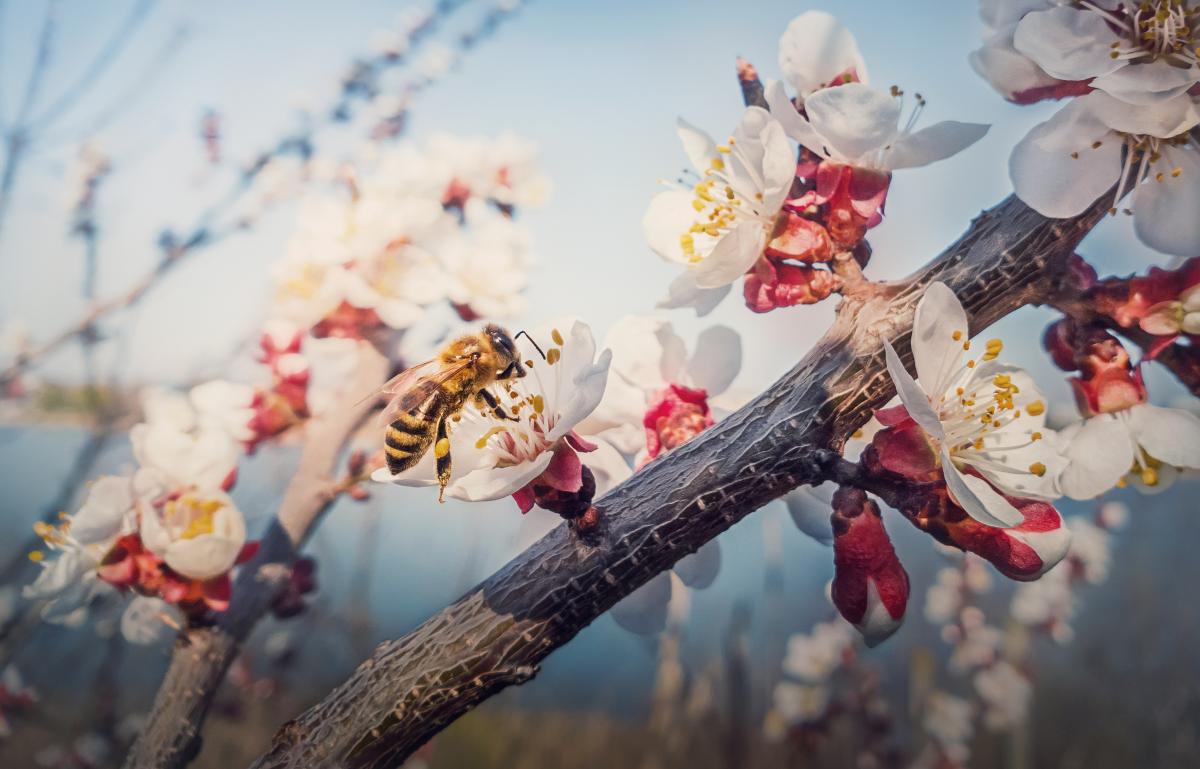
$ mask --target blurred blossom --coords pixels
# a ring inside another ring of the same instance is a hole
[[[1002,633],[999,629],[986,624],[982,611],[972,605],[960,610],[959,624],[945,626],[942,631],[943,639],[953,645],[949,666],[951,670],[962,673],[989,664],[996,659],[1003,637]]]
[[[175,607],[158,598],[146,596],[137,596],[129,602],[121,616],[120,627],[123,637],[131,643],[139,645],[149,645],[164,642],[174,637],[177,632],[184,624],[184,617]]]
[[[974,722],[975,708],[970,701],[936,690],[930,696],[925,707],[922,724],[926,732],[935,742],[940,752],[954,764],[964,766],[970,756],[970,745],[974,732]]]
[[[615,323],[604,340],[613,356],[609,381],[602,402],[581,426],[583,432],[605,438],[623,453],[636,455],[636,464],[641,465],[661,452],[671,449],[714,422],[707,401],[724,393],[740,371],[742,359],[741,339],[735,330],[724,326],[712,326],[700,332],[690,356],[684,341],[669,322],[650,316],[627,316]],[[673,386],[684,388],[692,396],[690,414],[700,420],[687,420],[682,408],[666,414],[651,408],[662,393]],[[652,438],[657,449],[651,454],[648,443]],[[673,434],[663,439],[664,429]],[[659,422],[660,416],[671,423]]]
[[[13,718],[31,709],[38,702],[38,695],[32,687],[26,685],[18,669],[14,665],[8,664],[0,675],[0,741],[12,737],[13,729]]]
[[[453,49],[443,44],[430,44],[415,64],[417,71],[429,80],[435,80],[445,76],[457,62],[459,54]]]
[[[842,621],[836,620],[817,624],[810,633],[793,635],[789,638],[783,668],[785,674],[804,681],[817,682],[825,680],[844,662],[847,651],[852,648],[855,638],[850,626]]]
[[[66,186],[67,191],[66,208],[75,215],[78,225],[81,220],[91,217],[94,205],[96,190],[102,180],[112,170],[109,155],[93,142],[85,142],[80,148],[75,162],[71,168]]]
[[[1032,684],[1025,675],[1008,662],[1000,661],[975,673],[973,681],[974,687],[983,704],[985,724],[990,728],[999,731],[1006,731],[1012,729],[1026,720],[1032,696]]]

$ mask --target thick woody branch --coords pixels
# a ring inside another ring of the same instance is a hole
[[[343,767],[382,769],[395,766],[448,724],[503,688],[530,680],[545,657],[624,597],[755,510],[801,484],[818,482],[844,471],[837,454],[849,434],[862,425],[894,392],[884,366],[882,340],[891,339],[906,356],[915,306],[930,281],[945,281],[963,301],[975,333],[1025,304],[1043,301],[1073,249],[1105,212],[1101,204],[1073,220],[1048,220],[1011,198],[975,219],[967,233],[929,266],[906,281],[863,292],[845,300],[833,328],[797,366],[755,400],[688,443],[645,467],[596,503],[602,518],[595,537],[584,542],[562,525],[457,601],[404,637],[381,645],[341,687],[278,732],[269,752],[255,763],[256,769]]]
[[[337,496],[332,477],[343,448],[371,409],[372,402],[355,402],[385,382],[389,362],[369,344],[361,342],[358,365],[339,402],[308,422],[306,439],[297,468],[276,517],[262,541],[260,550],[252,561],[241,568],[233,588],[231,605],[213,626],[187,628],[177,641],[170,665],[145,724],[126,760],[126,769],[168,769],[185,766],[200,748],[199,731],[216,691],[250,631],[270,609],[290,580],[292,564],[310,532]]]

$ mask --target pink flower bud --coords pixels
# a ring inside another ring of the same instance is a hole
[[[1067,553],[1071,537],[1057,510],[1047,502],[1004,496],[1025,518],[1019,526],[1006,529],[991,527],[976,521],[951,501],[943,486],[927,489],[908,500],[904,507],[905,515],[919,528],[929,533],[940,542],[978,555],[991,563],[1005,576],[1018,581],[1033,581],[1057,564]]]
[[[652,397],[643,418],[648,458],[653,459],[663,452],[674,449],[714,423],[707,401],[706,390],[685,387],[677,384],[669,384]]]
[[[1121,411],[1147,401],[1147,395],[1140,370],[1133,367],[1128,352],[1116,338],[1103,329],[1092,328],[1079,335],[1076,341],[1075,360],[1081,375],[1071,380],[1080,412],[1086,416]]]
[[[766,248],[765,255],[777,259],[792,259],[804,262],[825,262],[830,260],[834,254],[829,234],[823,226],[817,222],[792,212],[786,212],[776,225],[775,235]]]
[[[1075,322],[1069,318],[1063,318],[1047,327],[1043,337],[1043,346],[1050,355],[1056,366],[1065,371],[1075,371],[1078,367],[1075,360],[1075,340],[1077,329]]]
[[[841,284],[840,279],[833,273],[827,270],[775,261],[769,258],[761,258],[746,276],[743,289],[746,306],[753,311],[761,313],[779,308],[805,304],[814,304],[830,296]]]
[[[835,575],[832,587],[832,599],[842,616],[859,630],[868,646],[875,646],[894,633],[903,621],[909,590],[909,579],[897,556],[883,524],[878,506],[860,490],[843,487],[834,494],[832,524],[834,533]]]

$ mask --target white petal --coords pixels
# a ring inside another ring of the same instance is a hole
[[[1013,42],[1015,28],[1014,24],[985,39],[983,47],[972,52],[968,57],[973,69],[1004,97],[1011,99],[1022,92],[1054,85],[1060,81],[1050,76],[1029,58],[1015,49]]]
[[[728,284],[715,288],[699,288],[691,271],[689,270],[680,275],[670,284],[667,297],[659,301],[656,306],[663,309],[675,309],[689,307],[694,309],[698,317],[703,317],[709,314],[728,294],[732,286]]]
[[[1030,12],[1044,10],[1053,5],[1054,0],[979,0],[979,15],[986,25],[993,28],[1013,25]]]
[[[951,385],[951,379],[959,371],[964,353],[964,344],[970,337],[968,319],[960,301],[951,289],[941,282],[933,282],[927,289],[919,302],[914,316],[911,345],[917,377],[923,388],[935,398],[941,397]]]
[[[115,538],[121,534],[124,524],[133,506],[133,492],[131,478],[106,476],[94,481],[89,489],[87,498],[77,513],[70,520],[70,535],[81,544],[102,543]]]
[[[1127,65],[1092,81],[1091,86],[1129,104],[1141,106],[1154,104],[1184,94],[1200,79],[1200,70],[1195,66],[1185,69],[1173,65],[1164,59],[1158,59],[1147,63]]]
[[[686,556],[676,563],[673,569],[686,586],[696,589],[703,589],[709,587],[717,577],[721,563],[721,552],[717,539],[712,539],[695,552]]]
[[[687,155],[694,168],[702,173],[709,168],[712,159],[717,156],[716,146],[710,135],[681,118],[680,117],[677,121],[677,132]]]
[[[194,425],[194,412],[185,395],[170,389],[157,387],[151,387],[141,391],[140,398],[143,415],[146,422],[163,424],[182,431],[190,430]]]
[[[692,263],[684,252],[680,240],[682,235],[686,234],[696,220],[696,213],[692,206],[692,197],[690,193],[680,190],[668,190],[657,194],[651,201],[643,219],[643,233],[650,248],[658,255],[666,260],[686,265]]]
[[[1134,449],[1129,430],[1119,419],[1110,414],[1102,414],[1066,428],[1060,435],[1063,453],[1069,462],[1058,478],[1059,488],[1063,494],[1074,499],[1091,499],[1113,488],[1131,467],[1134,457]]]
[[[1153,457],[1166,464],[1179,468],[1200,469],[1200,416],[1186,410],[1160,407],[1149,404],[1141,404],[1128,409],[1127,419],[1136,442]]]
[[[760,222],[752,220],[740,223],[727,233],[721,236],[709,254],[701,261],[689,269],[697,286],[703,289],[715,288],[731,284],[746,273],[755,263],[762,254],[766,241],[766,231]]]
[[[855,627],[862,635],[865,643],[868,647],[873,648],[884,641],[898,630],[904,619],[903,613],[899,618],[894,618],[884,604],[879,593],[877,584],[873,577],[868,577],[867,593],[867,605],[863,618]]]
[[[732,328],[720,325],[707,328],[698,335],[695,349],[686,367],[691,386],[702,388],[710,398],[725,392],[740,371],[742,363],[742,347],[740,335]]]
[[[516,492],[542,473],[549,464],[553,456],[552,452],[546,451],[533,460],[517,465],[499,468],[484,468],[475,470],[453,481],[446,489],[446,496],[467,501],[484,501],[500,499]]]
[[[760,215],[773,216],[778,213],[789,194],[796,172],[796,150],[789,141],[785,129],[779,121],[771,119],[763,128],[760,134],[763,150],[763,157],[761,163],[761,172],[763,180],[763,200],[755,207]]]
[[[930,405],[928,397],[924,391],[906,370],[890,342],[884,341],[887,369],[901,401],[907,410],[911,418],[933,438],[940,440],[944,437],[944,431],[939,418]]]
[[[1021,513],[982,478],[962,473],[953,463],[947,449],[943,448],[941,457],[943,473],[951,498],[969,515],[978,522],[997,528],[1009,528],[1019,525],[1024,519]]]
[[[804,103],[810,121],[829,149],[849,163],[890,143],[897,136],[900,111],[898,100],[861,84],[853,83],[819,91]],[[822,148],[809,148],[820,153]]]
[[[563,347],[563,356],[557,365],[562,367],[564,372],[569,372],[570,387],[554,406],[558,414],[557,422],[547,435],[548,440],[553,441],[565,436],[585,417],[595,409],[603,397],[612,355],[611,350],[605,350],[592,362],[595,350],[595,343],[590,328],[579,320],[572,324]],[[577,355],[580,362],[574,363]]]
[[[793,521],[797,528],[818,543],[828,547],[833,543],[833,534],[831,522],[831,507],[828,501],[820,498],[807,487],[799,487],[785,496],[784,500]]]
[[[671,579],[669,570],[657,575],[614,606],[610,611],[612,618],[623,628],[635,634],[649,636],[661,632],[666,626],[668,605],[671,595]]]
[[[96,562],[80,550],[65,550],[61,554],[45,563],[34,582],[24,587],[22,591],[23,597],[29,600],[37,600],[51,598],[61,595],[79,583],[92,570],[96,567]]]
[[[120,626],[122,634],[126,641],[139,645],[148,645],[164,642],[176,635],[178,627],[182,626],[184,620],[178,609],[160,599],[146,596],[136,596],[125,609],[121,617]],[[171,617],[176,625],[169,625],[164,618]]]
[[[966,123],[955,121],[942,121],[911,134],[899,136],[886,154],[882,164],[884,168],[891,170],[923,166],[954,155],[978,141],[988,132],[990,126],[986,124]]]
[[[586,435],[585,439],[594,443],[597,448],[580,456],[581,462],[591,470],[596,482],[596,498],[600,497],[631,476],[634,471],[619,451],[603,437]]]
[[[782,82],[772,80],[767,82],[765,90],[765,97],[768,103],[771,115],[782,125],[787,136],[813,151],[819,151],[822,142],[820,137],[806,118],[798,112],[794,105],[787,95]]]
[[[1200,191],[1200,151],[1193,148],[1166,147],[1162,151],[1162,157],[1152,170],[1152,176],[1137,187],[1133,195],[1134,227],[1139,239],[1149,247],[1169,255],[1188,256],[1200,253]],[[1155,173],[1162,173],[1162,182],[1157,180]],[[1173,175],[1177,168],[1180,172],[1178,176]]]
[[[1009,169],[1015,193],[1021,200],[1044,216],[1062,218],[1078,215],[1113,187],[1121,172],[1121,141],[1088,109],[1084,99],[1076,99],[1045,122],[1033,128],[1015,147],[1010,158]]]
[[[231,569],[244,543],[214,534],[205,534],[189,539],[176,540],[169,545],[163,555],[165,563],[178,573],[190,578],[203,580],[220,576]]]
[[[792,20],[780,38],[778,52],[780,70],[795,90],[803,96],[830,83],[835,77],[854,69],[860,81],[867,82],[866,67],[852,34],[833,15],[820,11],[806,11]]]
[[[1061,525],[1057,528],[1046,531],[1022,531],[1014,529],[1008,531],[1008,535],[1014,539],[1025,544],[1035,551],[1042,562],[1042,566],[1040,570],[1025,577],[1026,581],[1036,580],[1060,562],[1066,555],[1070,549],[1071,539],[1071,530]]]
[[[1051,76],[1066,81],[1085,80],[1108,73],[1120,66],[1120,62],[1111,58],[1111,44],[1118,39],[1101,15],[1089,11],[1061,7],[1030,13],[1018,22],[1014,37],[1014,44],[1017,50],[1029,57]]]
[[[1200,108],[1186,95],[1138,107],[1134,107],[1103,92],[1092,92],[1079,99],[1081,104],[1111,129],[1125,133],[1142,134],[1162,138],[1175,137],[1200,123]]]

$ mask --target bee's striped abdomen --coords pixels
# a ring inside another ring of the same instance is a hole
[[[396,474],[416,464],[429,448],[433,440],[437,422],[437,418],[401,412],[388,427],[385,434],[385,455],[390,472]]]

